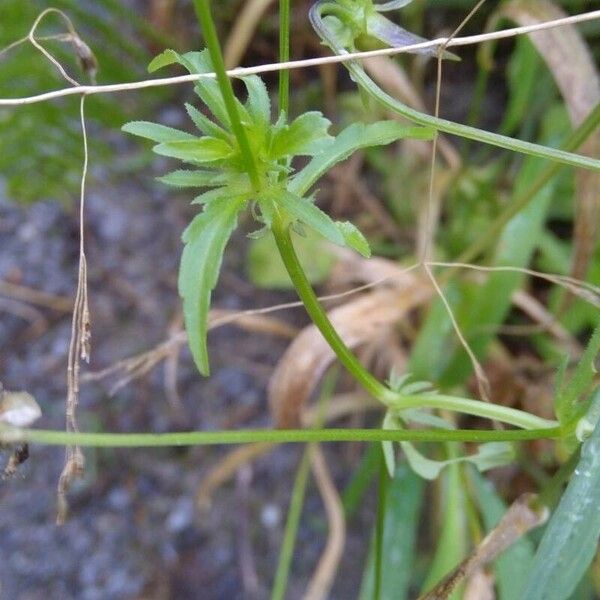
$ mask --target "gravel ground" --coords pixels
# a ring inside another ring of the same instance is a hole
[[[217,492],[211,509],[200,511],[195,506],[196,489],[204,474],[226,450],[214,448],[88,451],[86,475],[70,492],[71,516],[65,527],[55,527],[56,486],[63,462],[63,449],[33,446],[31,456],[14,478],[1,482],[0,541],[0,582],[3,599],[75,599],[192,598],[223,599],[267,597],[275,569],[299,448],[286,446],[256,462],[233,482]],[[90,370],[99,370],[163,341],[180,309],[175,286],[180,247],[179,237],[189,216],[185,203],[154,191],[145,195],[141,181],[131,181],[89,192],[86,224],[93,344]],[[81,398],[80,421],[82,429],[101,431],[155,431],[269,426],[264,390],[270,370],[285,347],[285,341],[244,333],[229,326],[210,334],[213,377],[202,381],[184,349],[178,375],[182,411],[175,411],[166,398],[162,365],[111,397],[100,383],[85,384]],[[0,279],[71,298],[74,292],[78,241],[76,213],[44,201],[24,208],[0,200]],[[0,380],[8,390],[26,389],[36,397],[44,412],[39,427],[62,428],[64,424],[65,373],[71,315],[46,309],[39,310],[37,327],[18,315],[9,304],[0,304]],[[290,298],[254,290],[243,278],[245,237],[239,235],[228,250],[223,275],[215,297],[215,306],[229,308],[258,307]],[[321,501],[312,491],[308,496],[288,598],[300,598],[324,544],[326,527]],[[347,551],[333,598],[355,597],[364,555],[364,532],[369,531],[368,516],[351,523]],[[334,451],[339,484],[349,472],[347,453]],[[244,580],[241,565],[250,564]]]

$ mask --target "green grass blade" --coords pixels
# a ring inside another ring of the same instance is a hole
[[[344,513],[346,520],[351,519],[358,509],[375,475],[379,463],[380,453],[380,448],[378,444],[369,444],[359,464],[354,470],[350,481],[342,493],[342,502],[344,509]]]
[[[466,525],[465,500],[460,471],[462,467],[452,463],[444,473],[441,482],[443,486],[443,495],[444,499],[442,528],[428,575],[421,591],[426,592],[432,588],[445,576],[460,563],[466,553]],[[447,446],[450,458],[456,458],[458,450],[455,446]],[[452,600],[460,599],[460,588],[449,597]]]
[[[284,600],[291,563],[307,486],[308,476],[310,468],[310,457],[311,447],[307,446],[304,451],[295,479],[284,534],[283,540],[271,595],[271,600]]]
[[[489,344],[494,338],[496,329],[502,324],[511,308],[513,293],[522,286],[525,277],[522,273],[503,272],[490,274],[486,282],[478,292],[475,301],[469,301],[464,320],[460,324],[475,354],[480,357],[484,356]],[[526,267],[529,263],[543,229],[553,192],[555,186],[548,184],[538,193],[536,198],[507,224],[498,242],[493,261],[494,266]],[[454,358],[447,367],[442,378],[444,385],[452,385],[465,379],[471,371],[472,366],[466,355],[455,341],[456,353]],[[526,159],[515,186],[514,194],[518,195],[543,168],[542,162],[534,159]],[[448,352],[447,343],[440,347],[440,352]]]
[[[581,409],[585,409],[585,404],[580,402],[581,396],[591,384],[595,374],[594,361],[600,352],[600,321],[589,341],[585,351],[578,363],[571,378],[559,392],[557,396],[555,407],[556,413],[562,422],[569,420],[581,413]]]
[[[596,554],[600,532],[600,421],[592,434],[582,445],[581,458],[555,512],[550,519],[541,542],[536,553],[527,583],[519,597],[531,600],[564,600],[570,597]]]
[[[387,508],[384,521],[381,563],[380,600],[403,600],[407,598],[412,575],[414,558],[416,554],[415,547],[418,526],[421,512],[424,487],[424,481],[410,470],[406,464],[401,464],[397,469],[394,477],[387,486],[386,504]],[[373,540],[367,561],[359,598],[363,600],[370,600],[374,597],[375,585],[375,556]]]

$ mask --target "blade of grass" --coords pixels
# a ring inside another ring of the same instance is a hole
[[[283,600],[285,596],[291,563],[307,486],[308,476],[310,468],[310,457],[311,447],[310,445],[305,448],[295,479],[284,534],[282,545],[279,555],[279,559],[270,600]]]
[[[482,252],[494,243],[508,222],[533,200],[537,195],[562,167],[560,163],[552,163],[546,167],[528,187],[516,195],[489,227],[457,258],[456,262],[466,263],[471,262]],[[600,122],[600,103],[588,116],[585,120],[567,139],[563,145],[564,151],[574,151],[581,146],[586,139],[596,130]]]
[[[295,480],[280,554],[272,592],[271,600],[283,600],[287,586],[293,553],[297,536],[300,519],[306,491],[308,476],[314,457],[310,454],[317,451],[319,447],[309,443],[305,449]],[[315,423],[317,427],[322,425],[328,402],[332,395],[339,376],[338,369],[332,369],[325,377],[318,402],[318,413]]]
[[[380,596],[381,600],[405,600],[408,596],[409,587],[413,573],[413,567],[416,554],[415,546],[421,511],[423,507],[424,480],[411,471],[405,463],[397,468],[394,478],[387,485],[386,511],[383,529],[383,551],[381,561]],[[370,600],[374,599],[375,569],[375,538],[373,536],[359,597],[362,600]]]
[[[565,600],[569,597],[583,576],[596,553],[600,531],[600,512],[598,508],[600,501],[600,420],[591,436],[583,443],[580,460],[555,512],[549,522],[535,556],[528,580],[519,597],[531,600]]]
[[[600,352],[600,322],[599,322],[588,343],[585,351],[578,363],[572,376],[568,383],[558,392],[555,406],[555,410],[562,422],[569,421],[578,417],[586,405],[580,402],[581,396],[590,385],[594,377],[595,373],[594,361]]]
[[[456,310],[460,327],[477,359],[482,358],[511,307],[513,292],[521,286],[524,279],[522,274],[508,272],[491,274],[484,285],[472,293],[468,293],[470,288],[463,286],[457,289],[463,292]],[[427,320],[418,337],[415,345],[414,356],[421,368],[435,365],[442,385],[449,386],[462,382],[472,370],[472,364],[462,347],[452,340],[453,335],[448,317],[444,315],[442,301],[438,300],[434,305]],[[492,264],[496,266],[507,265],[514,267],[524,267],[528,265],[538,240],[541,236],[549,205],[555,188],[552,182],[548,182],[531,197],[531,201],[512,217],[504,226],[502,234],[498,240]],[[519,199],[523,194],[523,190],[529,190],[529,181],[537,181],[543,171],[543,164],[539,160],[528,157],[524,162],[515,184],[514,197]],[[434,335],[439,330],[446,332],[446,335]],[[436,323],[428,324],[429,319],[434,319]]]
[[[486,282],[479,290],[474,301],[469,302],[470,306],[461,325],[475,355],[479,358],[483,357],[498,328],[505,319],[511,307],[513,293],[522,286],[525,276],[519,273],[494,273],[489,276]],[[515,267],[526,267],[529,263],[543,229],[554,188],[553,184],[547,184],[536,196],[534,200],[507,224],[498,242],[492,263],[494,266],[507,265]],[[471,363],[461,349],[457,349],[454,358],[448,365],[442,377],[443,384],[448,385],[463,381],[471,371]],[[516,196],[536,177],[542,168],[540,160],[527,158],[524,163],[515,186]],[[447,346],[443,351],[447,353]]]
[[[440,479],[442,487],[443,507],[443,518],[441,531],[437,542],[434,556],[427,576],[422,588],[422,592],[427,592],[448,573],[457,566],[466,554],[466,527],[465,498],[462,486],[460,470],[461,466],[457,464],[451,464],[444,472]],[[456,458],[458,454],[456,447],[447,446],[449,458]],[[458,600],[461,596],[460,588],[450,596],[450,600]]]
[[[380,448],[378,444],[371,443],[368,447],[357,467],[353,471],[351,480],[345,489],[342,495],[342,501],[344,508],[344,513],[347,521],[353,517],[360,505],[366,492],[369,488],[379,464]]]

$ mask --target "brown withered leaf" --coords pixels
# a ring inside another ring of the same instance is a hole
[[[335,358],[335,354],[315,326],[311,325],[302,330],[283,355],[271,377],[268,388],[269,404],[274,421],[278,427],[288,428],[300,425],[300,411],[312,394],[322,376]],[[378,337],[411,310],[430,299],[433,293],[431,285],[412,274],[412,283],[400,289],[377,289],[333,309],[328,314],[335,328],[348,347],[354,348]]]
[[[531,40],[546,63],[565,101],[573,126],[577,127],[596,106],[600,101],[600,77],[592,55],[583,38],[575,26],[569,25],[529,34]],[[576,196],[577,200],[574,233],[574,247],[571,270],[571,276],[584,279],[593,254],[600,230],[600,174],[594,171],[579,169],[576,175]],[[525,1],[518,0],[504,5],[498,13],[522,26],[549,21],[567,16],[561,9],[548,0]],[[595,157],[600,156],[600,130],[597,129],[579,149],[580,153]]]

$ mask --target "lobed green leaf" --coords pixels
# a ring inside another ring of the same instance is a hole
[[[381,121],[376,123],[366,125],[361,123],[351,125],[342,131],[326,149],[310,161],[308,165],[292,178],[288,186],[290,192],[301,196],[305,194],[316,181],[336,164],[344,160],[357,150],[362,148],[386,145],[403,138],[424,139],[428,140],[433,138],[434,131],[424,127],[406,127],[395,121]]]
[[[320,112],[312,111],[303,114],[296,118],[291,124],[276,131],[271,142],[270,153],[271,158],[278,159],[288,156],[314,156],[325,150],[335,139],[326,132],[331,124]]]

